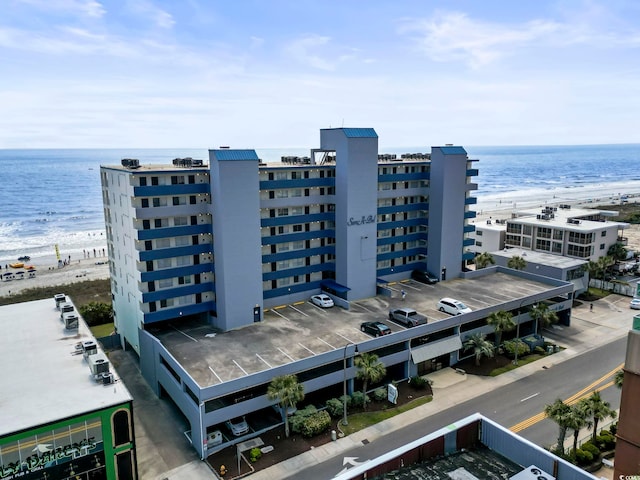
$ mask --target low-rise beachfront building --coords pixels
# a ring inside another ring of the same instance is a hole
[[[304,388],[307,402],[321,402],[357,388],[354,357],[363,352],[375,352],[388,369],[384,384],[447,367],[470,355],[461,345],[473,333],[493,334],[485,319],[496,308],[513,312],[523,336],[538,331],[528,312],[537,302],[548,301],[565,325],[570,321],[572,283],[497,267],[485,272],[465,271],[474,254],[466,251],[471,243],[476,169],[461,146],[432,147],[430,154],[378,155],[378,135],[370,128],[321,129],[319,148],[310,150],[310,157],[284,157],[279,164],[263,164],[254,150],[215,149],[209,151],[209,164],[191,159],[175,159],[172,165],[143,165],[128,159],[119,166],[101,166],[101,171],[115,321],[123,343],[138,352],[142,374],[157,395],[170,397],[184,415],[189,439],[202,457],[232,443],[248,440],[282,421],[267,396],[268,385],[276,375],[295,374]],[[388,318],[389,308],[410,305],[428,316],[428,324],[411,328],[389,323],[393,334],[372,338],[361,330],[361,322]],[[440,297],[455,297],[467,303],[474,311],[453,318],[437,310],[436,305]],[[441,280],[435,287],[409,280],[413,269],[427,269]],[[309,302],[309,296],[322,292],[331,296],[338,308],[322,309]],[[224,424],[229,419],[245,416],[249,431],[236,436]]]
[[[566,204],[559,204],[555,206],[545,206],[538,209],[521,210],[511,214],[510,218],[489,220],[485,223],[480,222],[475,225],[475,231],[471,234],[475,243],[471,250],[476,254],[501,250],[505,248],[517,248],[590,261],[595,261],[599,258],[607,255],[610,247],[618,242],[625,246],[627,241],[624,235],[624,229],[628,228],[630,224],[608,220],[618,213],[614,211],[579,208]]]
[[[2,373],[3,390],[0,396],[0,477],[6,479],[138,479],[132,405],[132,397],[80,316],[62,315],[53,299],[47,299],[9,305],[0,307],[0,322],[3,334],[0,338],[0,362],[3,366]]]

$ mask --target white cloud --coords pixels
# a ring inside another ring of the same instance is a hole
[[[94,0],[19,0],[21,3],[35,7],[39,10],[44,11],[58,11],[70,13],[78,12],[83,16],[98,18],[102,17],[106,12],[106,11],[101,3]]]
[[[325,46],[330,42],[330,37],[317,35],[309,35],[298,39],[289,44],[286,49],[289,55],[299,63],[305,65],[318,69],[327,71],[331,71],[335,69],[335,64],[323,58],[314,52],[321,47]]]

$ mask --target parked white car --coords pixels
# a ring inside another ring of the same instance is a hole
[[[244,416],[239,417],[226,421],[226,425],[234,436],[238,436],[243,435],[249,432],[249,427]]]
[[[631,309],[640,310],[640,298],[633,298],[630,302],[630,307]]]
[[[451,315],[458,315],[471,312],[471,308],[467,307],[464,303],[458,300],[451,298],[444,297],[437,303],[437,308],[439,311],[447,313]]]
[[[329,308],[334,306],[334,302],[333,301],[328,295],[324,294],[317,294],[319,295],[314,295],[311,297],[311,301],[313,304],[322,308]]]

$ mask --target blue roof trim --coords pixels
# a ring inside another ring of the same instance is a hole
[[[249,150],[222,149],[218,150],[214,150],[215,158],[219,161],[248,160],[254,160],[259,161],[259,158],[255,150]]]
[[[320,287],[325,287],[333,290],[339,293],[345,293],[351,290],[350,288],[344,286],[339,284],[333,280],[329,279],[325,280],[323,280]]]
[[[459,146],[442,146],[444,147],[439,147],[444,154],[447,155],[457,155],[461,154],[466,155],[467,153],[463,147]]]
[[[346,137],[351,138],[378,138],[377,134],[373,128],[343,128],[344,134],[345,132]]]

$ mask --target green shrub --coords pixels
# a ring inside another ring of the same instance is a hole
[[[251,462],[253,463],[260,459],[262,455],[260,448],[255,447],[250,450],[249,457]]]
[[[611,424],[609,429],[611,434],[614,436],[616,435],[617,431],[617,426],[618,426],[617,422],[612,424]]]
[[[368,395],[364,395],[362,391],[356,391],[352,393],[351,398],[353,406],[357,408],[359,407],[363,407],[365,403],[369,403],[370,401]]]
[[[502,346],[506,354],[511,358],[515,358],[516,347],[518,352],[518,356],[521,357],[525,355],[530,353],[529,347],[521,340],[508,340],[503,342]]]
[[[338,399],[342,402],[346,402],[347,409],[351,406],[352,400],[350,395],[343,395]]]
[[[292,431],[296,433],[302,433],[303,425],[307,418],[317,413],[316,407],[312,405],[309,405],[303,409],[297,411],[290,418],[290,426]]]
[[[585,465],[590,464],[593,460],[593,456],[590,452],[583,450],[580,448],[574,452],[573,451],[575,460],[578,465]]]
[[[342,401],[336,398],[328,399],[326,403],[327,410],[329,414],[332,418],[339,418],[343,415],[344,411],[344,407]]]
[[[605,451],[612,450],[615,446],[615,438],[609,433],[605,433],[601,432],[601,434],[596,437],[596,445],[601,451]]]
[[[597,458],[600,454],[600,451],[598,447],[589,441],[587,442],[586,442],[580,447],[583,451],[592,453],[593,458]]]
[[[546,354],[546,349],[540,346],[536,346],[534,349],[534,353],[542,355]]]
[[[88,326],[94,326],[101,325],[113,322],[113,310],[110,304],[92,301],[85,305],[81,305],[78,309]]]
[[[381,387],[375,390],[373,395],[375,400],[378,401],[384,401],[387,397],[387,388],[385,387]]]
[[[427,380],[420,376],[412,376],[414,377],[410,377],[409,382],[408,382],[411,387],[418,390],[420,389],[424,389],[425,388],[427,384]]]
[[[331,418],[329,414],[325,409],[324,411],[319,411],[305,418],[302,424],[300,433],[305,437],[309,438],[319,434],[327,430],[331,425]]]

